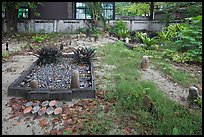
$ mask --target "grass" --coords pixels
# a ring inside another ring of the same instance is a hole
[[[162,54],[161,51],[151,50],[146,50],[140,48],[136,49],[137,53],[139,50],[140,54],[147,55],[151,57],[150,62],[153,66],[154,64],[155,69],[158,70],[166,75],[168,75],[172,81],[179,84],[184,87],[188,88],[194,84],[197,85],[201,79],[201,77],[197,77],[193,76],[187,72],[179,70],[176,70],[176,69],[173,65],[170,60],[162,58]]]
[[[108,134],[112,127],[114,126],[106,121],[110,121],[117,125],[118,132],[114,134],[123,134],[124,129],[128,128],[132,130],[132,134],[142,134],[165,135],[170,135],[174,134],[185,135],[198,135],[202,134],[202,115],[200,111],[194,111],[190,109],[180,105],[172,101],[171,99],[164,95],[162,91],[156,87],[155,83],[151,81],[144,81],[146,82],[140,80],[140,74],[138,70],[140,66],[140,60],[144,54],[142,52],[132,51],[123,46],[119,42],[119,44],[110,45],[106,47],[97,48],[98,56],[103,55],[102,63],[112,65],[116,67],[111,73],[110,81],[116,85],[111,88],[107,88],[107,93],[105,99],[108,101],[114,100],[115,102],[113,106],[114,116],[106,118],[107,117],[99,117],[99,112],[94,113],[91,117],[96,117],[94,122],[87,122],[88,128],[91,124],[96,125],[87,131],[97,134]],[[149,96],[152,102],[154,102],[158,108],[158,118],[148,112],[144,104],[144,98],[145,94]],[[97,121],[103,122],[99,126]],[[132,115],[136,119],[131,119]]]

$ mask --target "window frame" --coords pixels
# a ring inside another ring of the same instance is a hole
[[[86,12],[86,11],[88,8],[87,9],[86,4],[84,8],[80,8],[82,7],[78,8],[77,5],[77,3],[87,3],[85,2],[75,2],[75,14],[74,18],[77,20],[90,20],[92,19],[87,19]],[[111,19],[106,18],[108,19],[106,20],[115,20],[115,3],[113,2],[101,2],[104,4],[108,3],[106,4],[112,4],[112,8],[103,8],[102,6],[102,13],[103,11],[102,15],[103,13],[106,14],[104,12],[108,10],[109,10],[111,11],[111,9],[113,13],[111,14],[113,14]],[[77,9],[85,9],[85,19],[77,19]]]
[[[23,18],[19,17],[18,16],[17,14],[17,19],[20,20],[25,20],[30,19],[30,8],[25,6],[23,6],[19,8],[18,11],[18,15],[19,13],[19,9],[28,9],[27,15],[29,16],[27,18],[21,17]],[[22,11],[22,13],[23,13],[23,12]]]

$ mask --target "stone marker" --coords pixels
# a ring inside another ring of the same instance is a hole
[[[71,83],[70,88],[79,88],[80,87],[79,74],[78,70],[73,70],[72,72],[71,79]]]
[[[38,88],[38,81],[36,80],[32,80],[30,83],[30,87],[33,88]]]
[[[145,95],[144,100],[144,102],[148,110],[151,108],[151,103],[150,99],[148,95]]]
[[[129,43],[129,38],[127,36],[125,39],[126,44],[127,43]]]
[[[147,70],[149,67],[149,60],[148,56],[143,56],[141,64],[141,69],[143,70]]]
[[[191,105],[195,105],[195,104],[194,100],[199,99],[200,96],[199,95],[198,89],[194,86],[191,86],[189,89],[189,93],[187,99],[187,100],[190,106]]]

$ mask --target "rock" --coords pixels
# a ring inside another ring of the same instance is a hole
[[[31,100],[29,103],[28,101],[25,105],[26,107],[34,105],[33,104],[33,102]]]
[[[53,113],[54,112],[54,108],[52,107],[48,107],[46,111],[47,114],[49,115]]]
[[[30,83],[30,87],[33,88],[38,88],[38,81],[36,80],[32,80]]]
[[[32,107],[30,106],[28,107],[26,107],[23,112],[25,114],[30,113],[32,111]]]
[[[33,114],[37,113],[40,109],[41,107],[37,105],[38,106],[34,106],[33,108],[32,113]]]
[[[49,103],[49,101],[45,101],[43,102],[42,102],[41,106],[43,107],[47,107]]]
[[[53,100],[49,102],[49,106],[55,106],[57,102],[56,100]]]
[[[187,100],[190,106],[191,105],[195,105],[194,99],[195,100],[199,98],[200,98],[198,89],[194,86],[191,86],[189,89],[189,93],[187,99]]]
[[[44,115],[46,111],[46,107],[42,107],[38,112],[38,115],[42,116],[43,115]]]
[[[80,86],[79,78],[79,74],[78,70],[73,70],[72,72],[71,79],[71,83],[70,88],[79,88]]]
[[[54,114],[57,115],[61,113],[62,112],[62,108],[61,107],[57,107],[54,111]]]
[[[141,64],[141,69],[143,70],[147,70],[149,67],[149,60],[148,56],[143,56]]]
[[[56,105],[54,106],[58,107],[62,107],[63,103],[62,101],[57,101]]]

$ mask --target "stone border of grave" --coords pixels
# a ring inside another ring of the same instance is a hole
[[[36,60],[33,64],[18,77],[8,88],[8,96],[24,97],[24,98],[40,100],[51,100],[55,99],[59,100],[72,101],[72,99],[80,99],[95,98],[96,94],[95,80],[94,75],[94,67],[92,59],[89,63],[91,70],[91,76],[92,86],[90,87],[70,89],[55,89],[51,90],[44,88],[46,89],[39,88],[33,89],[29,88],[17,87],[17,85],[19,85],[33,69],[37,64],[38,60]],[[64,57],[73,57],[72,53],[67,55],[64,55]]]

